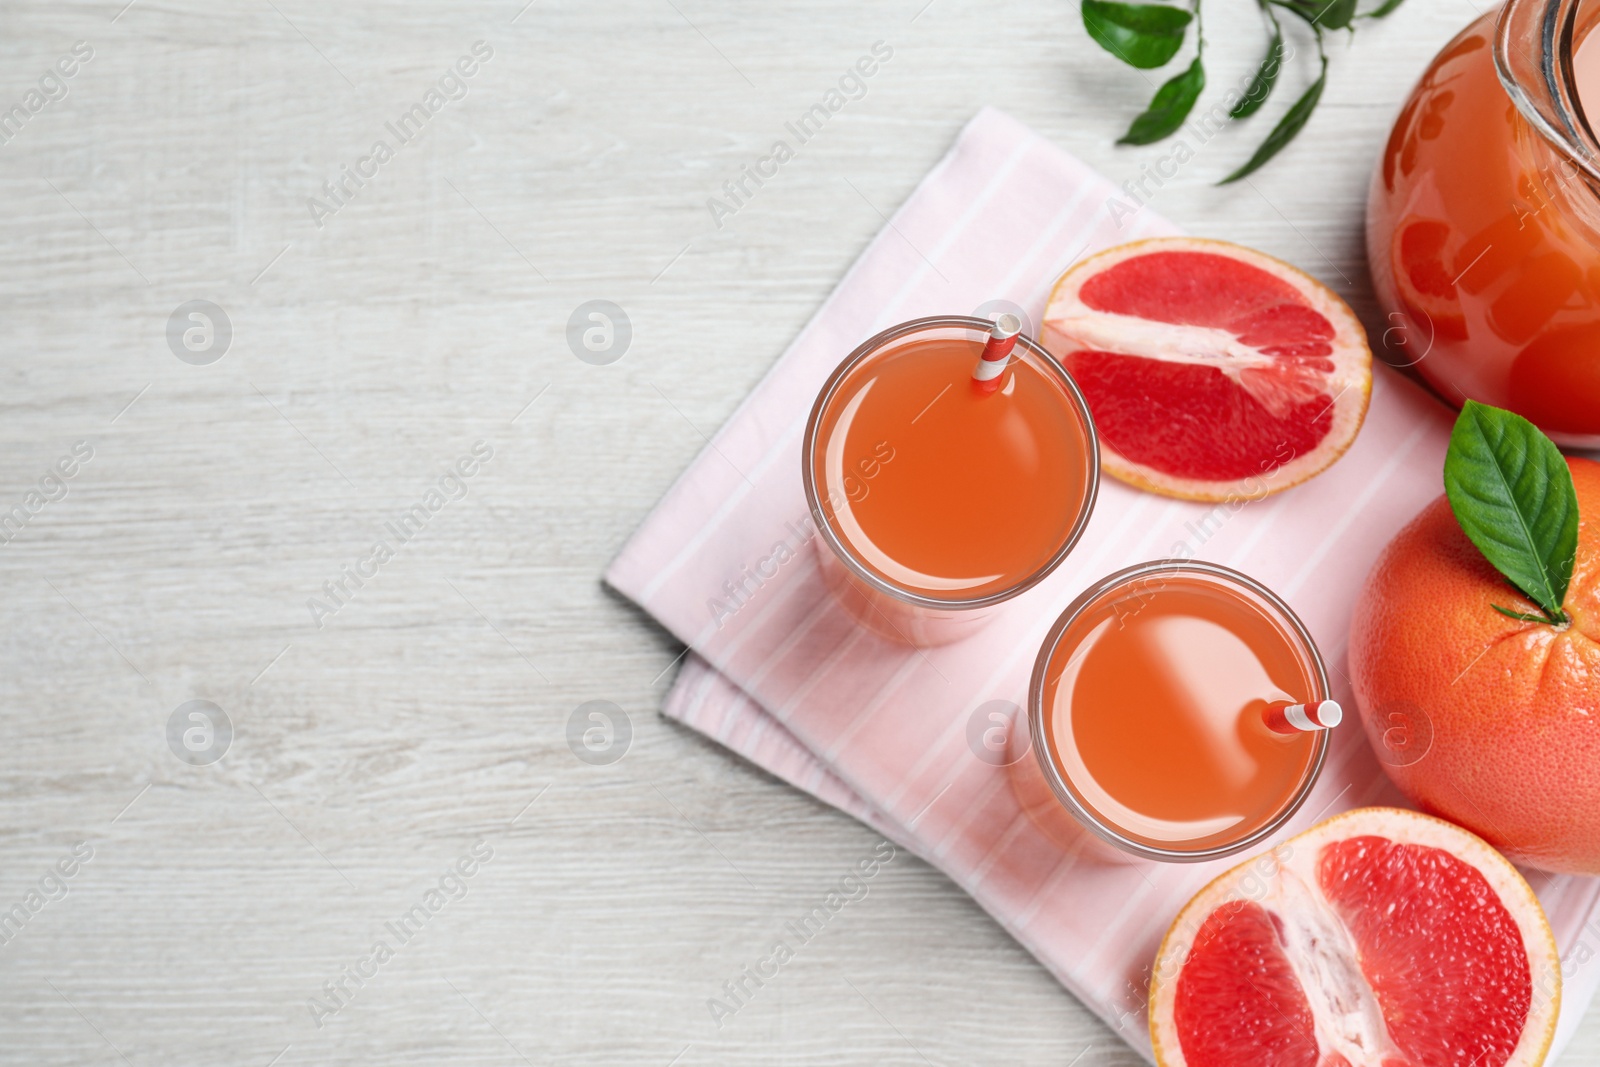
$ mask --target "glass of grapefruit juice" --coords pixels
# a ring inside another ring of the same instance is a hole
[[[1384,337],[1391,352],[1457,405],[1467,398],[1515,410],[1566,446],[1600,448],[1600,141],[1594,134],[1600,120],[1600,5],[1594,0],[1514,0],[1476,19],[1435,57],[1404,106],[1372,178],[1367,215],[1367,245],[1375,288],[1389,320]]]
[[[895,326],[863,343],[840,364],[814,402],[802,449],[803,480],[809,508],[819,531],[821,569],[831,589],[859,623],[890,640],[917,645],[942,644],[963,637],[997,605],[1037,585],[1064,560],[1087,526],[1098,488],[1098,442],[1087,404],[1069,373],[1037,343],[1012,329],[1014,340],[992,340],[1007,329],[985,319],[934,316]],[[1010,353],[991,361],[998,345]]]
[[[1031,681],[1028,729],[1036,759],[1019,761],[1015,774],[1044,779],[1045,788],[1016,787],[1024,806],[1049,831],[1063,809],[1101,840],[1142,858],[1169,861],[1206,861],[1250,848],[1280,828],[1305,801],[1326,756],[1328,729],[1284,728],[1283,713],[1327,710],[1325,726],[1337,725],[1337,705],[1330,704],[1324,664],[1308,631],[1287,605],[1263,585],[1228,567],[1195,561],[1162,559],[1117,572],[1084,592],[1061,616],[1042,645]],[[1054,810],[1041,810],[1040,794]]]

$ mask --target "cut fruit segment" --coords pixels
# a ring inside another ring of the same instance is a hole
[[[1440,819],[1398,809],[1368,807],[1336,816],[1215,879],[1182,910],[1164,940],[1152,971],[1149,1001],[1152,1043],[1158,1067],[1539,1067],[1553,1037],[1560,1001],[1560,961],[1550,929],[1531,889],[1507,860],[1476,836]]]
[[[1074,265],[1058,279],[1045,313],[1042,343],[1070,370],[1087,398],[1099,431],[1105,472],[1141,488],[1181,498],[1214,501],[1261,497],[1299,483],[1328,467],[1350,446],[1364,419],[1371,388],[1371,354],[1364,329],[1344,301],[1312,277],[1270,256],[1231,243],[1197,238],[1159,238],[1117,246]]]

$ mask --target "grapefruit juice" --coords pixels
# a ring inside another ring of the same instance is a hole
[[[851,591],[871,599],[861,620],[909,639],[937,640],[919,623],[1002,602],[1041,580],[1064,558],[1086,524],[1097,485],[1097,446],[1086,406],[1071,379],[1052,357],[1021,337],[1002,376],[987,386],[973,382],[973,371],[984,348],[984,320],[940,319],[908,324],[870,341],[841,366],[817,400],[807,434],[804,475],[810,503],[827,547]]]
[[[1036,665],[1030,725],[1038,762],[1060,801],[1090,829],[1132,852],[1160,859],[1209,859],[1250,846],[1287,820],[1309,790],[1326,748],[1327,731],[1280,735],[1265,725],[1269,704],[1317,702],[1328,695],[1321,661],[1303,625],[1270,591],[1228,568],[1185,561],[1163,561],[1116,574],[1079,598],[1053,630]]]
[[[1595,168],[1593,127],[1600,121],[1600,38],[1592,30],[1600,5],[1576,0],[1515,0],[1503,10],[1484,14],[1446,46],[1425,72],[1399,116],[1372,179],[1367,218],[1367,243],[1374,284],[1388,318],[1385,340],[1393,357],[1415,370],[1454,403],[1468,398],[1515,410],[1567,445],[1600,448],[1600,173]],[[1573,18],[1570,53],[1540,37],[1549,12]],[[1508,95],[1497,59],[1519,91]]]

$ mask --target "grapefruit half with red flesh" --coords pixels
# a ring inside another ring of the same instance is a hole
[[[1297,484],[1327,468],[1351,445],[1364,419],[1370,394],[1372,357],[1363,327],[1345,302],[1321,283],[1288,264],[1256,251],[1221,241],[1182,237],[1151,239],[1114,247],[1076,264],[1058,279],[1044,316],[1043,343],[1070,371],[1086,396],[1100,434],[1103,468],[1115,478],[1164,495],[1207,501],[1258,498]]]
[[[1540,904],[1516,869],[1487,843],[1451,823],[1398,808],[1366,808],[1334,817],[1217,878],[1184,907],[1164,941],[1152,972],[1150,995],[1151,1034],[1158,1067],[1539,1067],[1548,1051],[1560,1006],[1560,959]]]

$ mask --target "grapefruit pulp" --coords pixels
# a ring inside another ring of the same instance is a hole
[[[1350,446],[1364,419],[1371,387],[1371,354],[1363,327],[1342,299],[1304,272],[1260,252],[1216,240],[1176,237],[1144,240],[1111,248],[1072,266],[1058,279],[1045,312],[1042,342],[1070,371],[1086,396],[1100,434],[1103,470],[1120,480],[1167,496],[1209,501],[1258,498],[1299,483],[1328,467]]]
[[[1153,970],[1150,993],[1151,1036],[1158,1067],[1538,1067],[1548,1050],[1560,1004],[1560,960],[1548,924],[1530,888],[1509,862],[1479,838],[1449,823],[1410,811],[1368,807],[1333,817],[1214,880],[1183,909],[1164,940]]]

